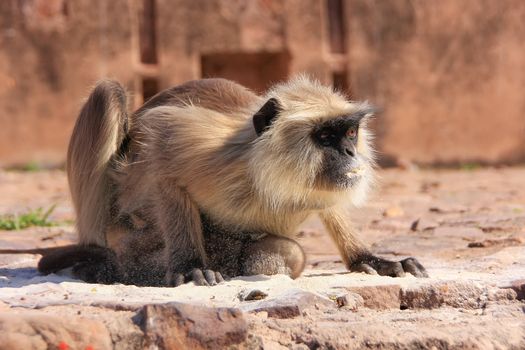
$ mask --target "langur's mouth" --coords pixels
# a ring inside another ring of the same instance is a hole
[[[359,166],[359,167],[352,168],[351,170],[346,173],[346,176],[350,178],[355,178],[353,177],[361,176],[364,172],[365,170],[363,166]]]

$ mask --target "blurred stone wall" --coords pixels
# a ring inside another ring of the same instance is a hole
[[[34,161],[47,165],[58,165],[64,161],[69,134],[83,99],[97,79],[108,77],[120,80],[133,93],[129,108],[135,108],[159,90],[192,79],[215,76],[230,78],[261,92],[273,83],[300,72],[306,72],[323,81],[349,91],[353,97],[370,99],[384,109],[375,126],[383,162],[451,163],[474,162],[501,163],[525,160],[525,53],[522,42],[525,35],[525,3],[518,0],[375,1],[371,0],[1,0],[0,8],[0,166],[23,164]]]
[[[509,163],[525,161],[525,2],[520,0],[442,0],[438,1],[410,0],[383,1],[379,0],[349,0],[345,15],[349,25],[349,56],[351,85],[355,96],[369,99],[384,108],[384,113],[377,121],[378,140],[384,160],[399,160],[430,164],[441,164],[470,162],[493,163]]]
[[[97,1],[83,0],[66,1],[62,0],[1,0],[0,8],[0,165],[24,164],[30,162],[39,162],[45,165],[57,165],[64,161],[68,139],[78,111],[84,98],[95,81],[104,76],[116,77],[129,87],[132,83],[133,71],[131,64],[132,46],[129,9],[126,0]]]

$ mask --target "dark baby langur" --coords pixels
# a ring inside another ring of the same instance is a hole
[[[304,252],[294,239],[297,227],[311,214],[318,214],[338,248],[348,270],[392,276],[402,276],[407,272],[419,277],[427,276],[425,269],[413,258],[395,262],[376,257],[359,241],[345,211],[363,202],[373,181],[373,152],[366,124],[374,110],[368,104],[351,102],[330,88],[303,77],[275,86],[264,96],[259,96],[240,85],[224,79],[208,79],[192,81],[159,93],[129,116],[125,91],[116,81],[102,81],[97,85],[80,112],[70,142],[67,161],[67,172],[74,206],[76,211],[79,245],[53,251],[43,257],[39,264],[41,273],[49,273],[71,266],[77,277],[89,282],[163,286],[176,286],[192,280],[199,285],[216,284],[225,276],[284,273],[296,279],[305,266]]]

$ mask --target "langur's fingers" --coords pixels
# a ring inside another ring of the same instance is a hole
[[[208,270],[204,270],[204,276],[207,282],[210,286],[213,286],[217,284],[215,272],[211,270],[207,269]]]
[[[405,275],[402,264],[399,262],[388,261],[384,261],[379,263],[379,267],[377,269],[378,274],[384,276],[397,277],[404,277]]]
[[[225,281],[221,273],[219,272],[215,272],[215,275],[217,283],[220,283]]]
[[[169,287],[177,287],[185,283],[186,279],[184,275],[180,273],[170,272],[166,275],[166,285]]]
[[[369,265],[365,263],[361,263],[354,266],[352,266],[351,271],[358,272],[363,272],[367,274],[376,275],[379,273]]]
[[[402,266],[404,271],[410,273],[416,277],[420,278],[424,278],[429,277],[428,274],[423,266],[414,258],[408,258],[401,261]]]
[[[179,273],[175,275],[172,281],[172,285],[176,287],[177,287],[185,283],[185,280],[184,275],[183,275]]]
[[[192,270],[189,275],[189,280],[194,282],[196,286],[207,286],[209,285],[205,278],[203,273],[201,269],[198,269],[196,268]]]

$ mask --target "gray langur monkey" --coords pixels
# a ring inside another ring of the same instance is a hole
[[[126,92],[118,82],[100,81],[82,108],[72,134],[67,157],[67,173],[77,220],[79,244],[45,254],[39,264],[39,271],[49,273],[70,266],[78,277],[90,282],[174,286],[193,280],[198,285],[214,285],[227,276],[283,273],[295,278],[301,274],[305,264],[304,251],[293,238],[297,228],[310,214],[318,214],[338,248],[348,270],[402,277],[406,271],[420,278],[428,275],[423,267],[414,257],[396,263],[374,256],[358,238],[346,214],[348,208],[363,202],[374,180],[374,157],[367,122],[375,111],[369,104],[349,101],[332,89],[303,76],[273,87],[262,97],[238,84],[224,79],[207,79],[192,81],[157,94],[133,114],[128,114]]]

